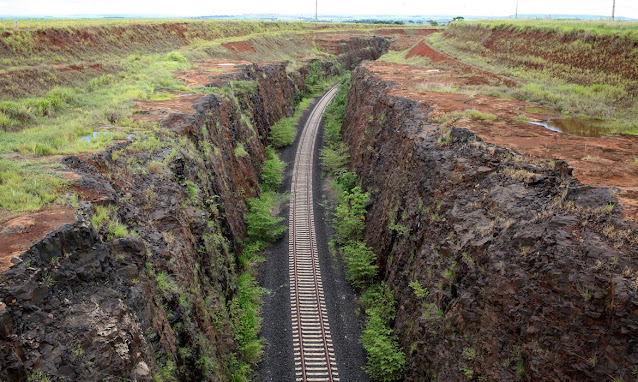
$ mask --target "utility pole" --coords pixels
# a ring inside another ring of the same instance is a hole
[[[616,0],[613,0],[612,12],[611,21],[614,21],[615,17],[615,4]]]
[[[518,10],[519,0],[517,0],[516,4],[515,17],[517,20]]]
[[[316,5],[315,9],[316,7],[315,12],[316,10],[315,15],[315,21],[318,21],[318,0],[315,0]]]

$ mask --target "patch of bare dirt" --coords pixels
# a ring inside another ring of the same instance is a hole
[[[252,45],[245,41],[240,41],[236,42],[231,42],[223,44],[221,45],[225,48],[230,51],[239,53],[246,52],[256,53],[256,51]]]
[[[213,86],[222,85],[223,83],[222,77],[230,74],[237,73],[245,65],[251,65],[252,63],[247,61],[235,60],[212,59],[212,58],[195,63],[197,68],[185,71],[179,71],[173,74],[175,78],[185,83],[187,87],[194,87],[198,85],[207,86]]]
[[[201,96],[196,94],[183,92],[168,92],[171,94],[177,95],[177,97],[169,100],[161,101],[136,101],[134,108],[135,113],[133,117],[134,121],[139,122],[159,122],[164,119],[165,119],[171,114],[180,114],[193,115],[197,112],[192,107]]]
[[[0,272],[3,272],[12,265],[11,260],[27,250],[32,245],[42,239],[49,233],[57,229],[65,224],[70,224],[76,222],[75,210],[71,208],[63,206],[55,206],[46,208],[37,212],[29,213],[16,217],[1,222],[0,235]]]

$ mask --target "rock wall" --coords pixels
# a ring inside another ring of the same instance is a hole
[[[366,216],[365,240],[379,256],[380,276],[392,289],[400,307],[394,328],[407,355],[406,381],[453,380],[599,381],[614,378],[634,379],[638,364],[638,246],[636,225],[620,219],[612,190],[580,186],[571,176],[567,163],[560,161],[537,161],[482,141],[467,130],[442,125],[429,119],[430,107],[391,93],[392,86],[361,66],[353,73],[343,130],[344,141],[350,146],[351,166],[372,198]]]
[[[80,177],[71,186],[80,196],[77,222],[60,228],[25,252],[16,264],[2,275],[0,283],[0,380],[13,381],[47,377],[53,380],[151,380],[155,378],[185,381],[228,380],[240,357],[232,328],[236,312],[237,279],[240,267],[237,255],[246,236],[246,199],[260,194],[259,180],[268,137],[268,127],[294,112],[296,93],[305,90],[305,78],[310,72],[309,63],[290,76],[284,64],[251,65],[226,80],[254,80],[258,84],[254,90],[236,91],[234,96],[219,94],[202,96],[194,107],[196,115],[170,114],[157,129],[143,139],[119,143],[105,152],[90,156],[64,158],[62,162]],[[97,231],[93,222],[99,208],[103,213],[106,206],[110,216]],[[338,73],[337,62],[327,61],[321,65],[325,75]],[[121,221],[128,231],[124,235],[106,227],[113,221]],[[356,57],[357,50],[347,53]]]

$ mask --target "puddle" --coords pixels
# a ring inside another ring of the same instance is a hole
[[[90,143],[95,140],[95,139],[101,135],[108,135],[112,137],[114,133],[110,132],[99,132],[95,131],[91,133],[91,134],[80,137],[79,139],[87,142]],[[131,140],[135,138],[136,134],[127,134],[126,137],[127,140]],[[102,129],[109,129],[113,127],[111,127],[99,127]]]
[[[604,127],[604,122],[599,120],[584,119],[576,118],[566,118],[562,119],[550,120],[542,122],[529,122],[532,124],[544,127],[552,131],[587,137],[599,137],[609,135],[607,131]]]
[[[99,132],[95,132],[95,131],[91,134],[80,137],[80,140],[83,140],[90,143],[92,140],[93,139],[97,138],[101,133]]]
[[[235,66],[235,64],[233,63],[221,63],[216,65],[220,66]]]
[[[425,72],[440,72],[440,70],[438,69],[430,69]]]

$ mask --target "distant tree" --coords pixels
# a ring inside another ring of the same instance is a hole
[[[427,21],[431,26],[439,26],[439,22],[435,20],[431,19]]]
[[[459,21],[463,21],[464,19],[464,17],[460,16],[456,16],[458,17],[454,17],[451,21],[452,22]]]

